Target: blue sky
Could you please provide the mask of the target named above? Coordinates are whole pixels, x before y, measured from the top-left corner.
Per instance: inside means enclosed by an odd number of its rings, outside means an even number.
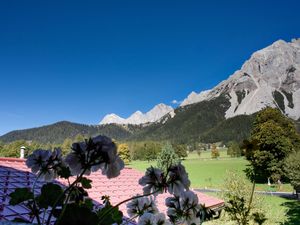
[[[199,91],[211,88],[240,68],[243,63],[253,52],[266,46],[279,39],[289,40],[295,37],[300,37],[300,1],[205,1],[180,1],[132,0],[87,1],[0,1],[0,94],[1,98],[0,109],[0,135],[12,130],[39,126],[63,120],[92,124],[98,123],[105,114],[114,112],[125,118],[137,110],[146,111],[161,102],[171,104],[172,99],[183,100],[192,90]]]

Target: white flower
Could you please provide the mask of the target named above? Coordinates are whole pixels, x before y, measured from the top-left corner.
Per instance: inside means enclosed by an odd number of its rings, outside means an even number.
[[[141,197],[139,198],[133,199],[131,202],[127,203],[127,212],[130,217],[136,216],[137,215],[141,215],[145,213],[145,212],[150,213],[157,213],[158,211],[157,207],[153,198],[151,197]]]
[[[165,219],[165,215],[162,213],[155,214],[149,213],[145,213],[140,217],[138,221],[138,225],[168,225],[171,223]]]
[[[95,172],[101,169],[103,174],[109,178],[113,178],[119,176],[120,172],[124,167],[124,163],[117,154],[117,149],[115,144],[110,138],[103,136],[98,136],[84,142],[74,143],[72,146],[72,152],[68,154],[65,160],[69,167],[72,175],[78,175],[84,172],[85,175],[89,175],[91,172]]]
[[[151,213],[144,213],[140,218],[139,216],[138,225],[156,225],[155,222],[155,215]]]
[[[57,177],[57,175],[54,170],[46,170],[48,171],[40,172],[39,175],[39,180],[43,180],[44,181],[49,182],[53,180]]]
[[[194,192],[190,191],[184,191],[180,196],[170,197],[166,199],[166,206],[168,207],[167,214],[172,222],[178,224],[176,223],[181,224],[190,225],[194,223],[197,224],[201,224],[200,213],[202,209],[200,205],[198,203],[198,198],[197,196]]]
[[[139,180],[139,184],[145,187],[143,189],[144,194],[149,194],[157,191],[161,193],[163,192],[164,185],[163,182],[163,176],[164,178],[163,172],[159,169],[151,167],[146,170],[145,176],[144,176]],[[156,196],[159,193],[155,193]]]
[[[198,205],[198,197],[194,192],[190,191],[186,191],[182,193],[181,198],[181,204],[183,207],[187,207],[194,206]]]
[[[159,225],[171,225],[171,224],[166,218],[164,213],[160,213],[156,214],[156,224]]]
[[[65,159],[66,164],[69,166],[70,170],[72,175],[79,175],[83,169],[82,165],[80,161],[80,157],[76,153],[72,152],[68,154]]]
[[[37,173],[41,168],[46,166],[47,164],[47,162],[51,155],[51,152],[47,150],[37,149],[30,155],[28,157],[26,161],[26,164],[28,168],[30,168],[33,173]]]
[[[42,180],[46,181],[50,181],[56,178],[57,176],[57,170],[61,167],[63,163],[61,155],[61,150],[57,148],[52,152],[49,150],[44,150],[40,149],[36,150],[27,158],[26,163],[27,167],[31,168],[31,171],[36,174],[37,174],[39,179]]]
[[[186,171],[184,166],[182,164],[178,164],[169,168],[169,173],[168,188],[168,192],[177,196],[178,196],[186,190],[189,190],[190,182],[189,178],[188,180],[188,175]]]
[[[102,167],[102,174],[107,176],[108,179],[114,178],[120,175],[120,171],[124,168],[125,165],[122,159],[118,156],[117,156],[114,162],[107,164],[103,164]]]

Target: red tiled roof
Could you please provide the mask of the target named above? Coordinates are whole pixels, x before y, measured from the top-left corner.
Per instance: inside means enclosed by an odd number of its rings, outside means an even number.
[[[8,205],[9,199],[8,195],[17,187],[32,187],[35,177],[26,166],[24,159],[8,158],[0,158],[0,220],[11,220],[17,216],[21,217],[28,218],[28,209],[24,206],[12,206]],[[142,194],[142,186],[138,185],[138,181],[144,174],[132,168],[126,168],[121,171],[121,175],[116,178],[108,179],[99,172],[92,173],[88,178],[92,180],[92,189],[88,189],[89,197],[99,203],[101,196],[106,195],[110,196],[111,204],[116,204],[122,201],[138,194]],[[221,200],[204,194],[199,192],[196,192],[201,203],[208,207],[213,209],[221,206],[225,203]],[[165,204],[165,199],[170,195],[166,194],[162,194],[157,197],[157,205],[160,211],[165,212],[166,209]],[[120,206],[120,208],[126,216],[126,205],[124,204]],[[43,182],[37,182],[37,191],[43,184]],[[59,183],[66,185],[65,180],[58,180]]]

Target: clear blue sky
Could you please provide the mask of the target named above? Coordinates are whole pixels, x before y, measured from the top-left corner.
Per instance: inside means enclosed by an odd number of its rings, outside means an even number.
[[[182,101],[192,90],[198,91],[211,88],[240,68],[243,62],[255,51],[266,46],[279,39],[289,40],[295,37],[300,37],[300,0],[288,1],[229,1],[177,1],[152,0],[66,1],[37,1],[13,0],[0,2],[0,74],[1,78],[0,89],[0,135],[12,130],[39,126],[62,120],[67,120],[82,123],[97,124],[105,114],[114,112],[125,118],[138,109],[144,112],[161,102],[168,104],[174,99]]]

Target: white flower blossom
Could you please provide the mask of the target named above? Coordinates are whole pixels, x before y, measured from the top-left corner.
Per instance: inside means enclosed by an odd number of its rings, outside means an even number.
[[[115,144],[110,138],[103,136],[98,136],[94,138],[85,142],[74,143],[72,146],[72,152],[68,154],[65,160],[69,167],[72,175],[78,175],[84,172],[85,175],[89,175],[91,172],[95,172],[101,169],[103,174],[109,178],[113,178],[119,176],[120,172],[124,167],[124,163],[117,154],[117,149]]]
[[[202,209],[200,205],[199,206],[199,201],[197,196],[194,192],[190,191],[184,191],[180,196],[170,197],[166,199],[166,206],[168,207],[167,214],[172,222],[178,224],[186,225],[197,224],[201,224],[200,212]]]
[[[47,150],[37,149],[30,155],[28,157],[26,161],[26,164],[28,168],[30,168],[33,173],[37,173],[41,168],[46,166],[47,162],[51,155],[51,152]]]
[[[102,168],[102,174],[107,176],[108,179],[114,178],[120,175],[120,171],[124,168],[125,165],[123,161],[119,156],[117,156],[114,162],[108,164],[104,164]]]
[[[61,150],[57,148],[52,152],[49,150],[38,149],[36,150],[27,158],[26,163],[27,167],[30,168],[33,173],[37,174],[39,179],[42,180],[47,181],[51,181],[57,177],[57,171],[61,165],[63,165]]]
[[[156,191],[158,192],[153,195],[156,195],[163,192],[163,176],[164,178],[163,172],[159,169],[151,167],[146,170],[145,176],[144,176],[139,180],[139,184],[145,187],[143,189],[144,194],[149,194]]]
[[[165,215],[162,213],[155,214],[149,213],[145,213],[140,217],[138,221],[138,225],[168,225],[171,223],[165,219]]]
[[[80,157],[75,152],[71,152],[73,153],[70,153],[66,156],[65,161],[66,163],[69,167],[72,175],[79,175],[83,169],[83,167],[80,161]]]
[[[189,178],[188,180],[188,175],[186,171],[184,166],[182,164],[178,164],[169,168],[169,173],[168,188],[168,192],[177,196],[178,196],[186,190],[189,190],[190,182]]]
[[[142,197],[134,199],[128,203],[127,204],[127,212],[130,217],[132,217],[138,215],[140,216],[146,212],[149,213],[154,213],[154,214],[158,212],[158,209],[153,198],[151,197]]]
[[[156,224],[159,225],[171,225],[171,224],[166,218],[164,213],[160,213],[156,214]]]

